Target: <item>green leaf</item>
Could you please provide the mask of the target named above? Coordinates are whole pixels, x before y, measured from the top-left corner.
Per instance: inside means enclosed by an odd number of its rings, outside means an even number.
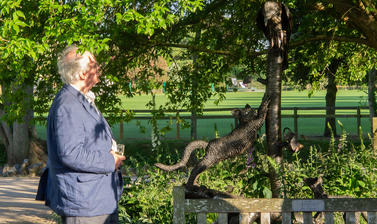
[[[263,193],[264,197],[267,198],[272,198],[272,192],[269,188],[265,187],[264,186]]]
[[[127,13],[123,15],[123,17],[124,21],[128,22],[133,20],[134,18],[134,14],[130,13],[127,12]]]
[[[17,11],[15,12],[18,17],[22,17],[20,18],[26,19],[26,18],[24,14],[22,11]]]
[[[123,19],[123,15],[120,13],[116,13],[116,23],[119,24],[121,23]]]
[[[365,188],[366,186],[365,182],[361,181],[362,180],[357,180],[357,184],[361,187]]]
[[[21,27],[27,27],[28,26],[25,22],[18,20],[14,23]]]
[[[257,190],[258,186],[258,181],[255,181],[252,186],[252,188],[254,191]]]
[[[12,27],[13,29],[16,33],[19,33],[20,30],[18,25],[14,24],[13,25]]]

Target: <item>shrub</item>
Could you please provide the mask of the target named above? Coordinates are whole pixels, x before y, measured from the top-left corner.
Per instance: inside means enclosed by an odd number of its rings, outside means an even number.
[[[328,144],[312,144],[306,147],[293,155],[287,151],[283,151],[284,161],[278,172],[281,176],[283,187],[282,191],[287,198],[312,198],[313,195],[309,187],[304,185],[304,178],[322,176],[324,188],[329,195],[339,195],[355,197],[376,197],[377,191],[376,183],[377,179],[377,159],[370,145],[364,145],[363,141],[358,145],[352,142],[344,131],[339,139],[332,138]],[[158,151],[150,152],[146,155],[135,152],[129,156],[124,166],[127,177],[125,178],[126,186],[120,205],[120,223],[172,223],[172,187],[186,182],[189,172],[185,170],[170,172],[163,172],[152,165],[156,162],[171,164],[175,163],[180,159],[180,155],[186,143],[180,144],[174,143],[163,144]],[[263,143],[264,139],[260,138],[254,145],[255,149],[251,152],[241,156],[221,162],[199,175],[198,183],[209,188],[254,198],[263,197],[271,197],[270,185],[268,177],[268,168],[273,162],[268,157]],[[195,216],[187,216],[187,223],[195,223]],[[215,222],[216,215],[208,215],[208,221]],[[197,150],[197,157],[203,156],[204,150]],[[255,164],[250,165],[250,161]]]

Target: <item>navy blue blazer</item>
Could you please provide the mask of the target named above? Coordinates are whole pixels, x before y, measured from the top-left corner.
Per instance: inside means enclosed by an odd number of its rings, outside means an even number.
[[[48,170],[45,175],[47,179],[46,183],[41,182],[39,191],[43,191],[41,199],[45,199],[47,205],[58,214],[62,216],[94,216],[110,214],[117,210],[117,205],[123,190],[123,184],[121,175],[119,171],[114,172],[115,168],[115,162],[112,154],[109,153],[112,145],[112,133],[110,127],[102,115],[97,113],[96,109],[90,105],[90,104],[82,94],[70,85],[64,85],[55,98],[50,109],[47,122]]]

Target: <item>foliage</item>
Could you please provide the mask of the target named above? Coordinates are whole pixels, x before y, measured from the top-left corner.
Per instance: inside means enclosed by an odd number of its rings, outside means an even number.
[[[178,152],[170,149],[168,144],[166,144],[156,149],[159,151],[152,151],[147,154],[140,151],[140,143],[138,148],[126,161],[126,163],[123,168],[127,176],[125,179],[125,189],[121,201],[119,202],[120,220],[123,223],[170,223],[172,218],[172,201],[171,194],[173,185],[177,185],[182,184],[186,176],[184,172],[172,173],[162,172],[151,165],[156,161],[159,161],[163,155],[168,155],[163,159],[167,162],[173,163],[172,160],[178,157]],[[172,150],[168,154],[168,150]]]
[[[157,40],[161,32],[179,21],[179,18],[193,12],[202,7],[202,0],[157,1],[151,4],[144,1],[116,1],[106,0],[94,1],[90,0],[82,1],[53,1],[47,0],[35,1],[5,0],[1,2],[0,21],[0,74],[0,84],[3,88],[2,100],[7,120],[14,120],[21,117],[25,110],[24,99],[24,95],[13,86],[21,86],[25,83],[34,86],[34,93],[36,97],[32,103],[33,109],[40,114],[46,112],[51,99],[59,88],[50,88],[62,86],[56,71],[56,62],[57,52],[61,51],[64,47],[73,43],[78,43],[82,49],[90,50],[96,54],[98,62],[103,64],[104,75],[103,80],[95,89],[99,96],[97,104],[103,112],[111,112],[110,115],[118,115],[121,107],[118,94],[131,95],[140,91],[148,92],[155,87],[152,83],[154,75],[163,72],[155,66],[151,66],[158,56],[163,55],[161,50],[153,47],[148,40],[155,36]],[[130,91],[129,85],[130,81],[136,81],[134,92]],[[14,102],[11,104],[5,104],[6,97],[8,102]]]
[[[0,111],[4,111],[2,118],[11,121],[20,119],[30,106],[39,114],[46,113],[51,99],[61,85],[56,70],[56,56],[65,46],[74,43],[79,43],[82,48],[96,53],[97,59],[103,66],[103,82],[93,89],[99,94],[97,104],[101,111],[113,117],[112,122],[119,115],[122,108],[118,95],[132,96],[141,93],[148,93],[162,86],[160,77],[166,75],[170,78],[166,88],[170,101],[164,108],[187,108],[199,114],[205,101],[215,94],[210,91],[212,82],[220,101],[224,98],[225,85],[232,67],[241,65],[246,73],[263,78],[265,69],[264,51],[266,47],[266,42],[261,31],[257,30],[254,23],[257,12],[264,0],[247,1],[243,0],[229,1],[180,0],[130,1],[107,0],[61,1],[42,0],[38,1],[4,0],[0,4],[0,84],[2,88],[2,94],[0,98]],[[304,74],[312,74],[314,78],[304,78],[310,81],[321,76],[323,70],[332,58],[342,58],[344,61],[342,81],[347,83],[362,79],[365,71],[375,65],[376,45],[375,33],[376,16],[368,16],[376,13],[376,2],[368,0],[362,2],[367,5],[362,11],[356,1],[348,2],[347,14],[358,12],[357,16],[349,16],[342,12],[341,1],[336,0],[312,2],[308,1],[288,0],[287,5],[293,9],[296,16],[295,32],[292,36],[296,43],[296,50],[293,54],[297,66],[292,66],[292,71],[304,69]],[[258,192],[251,191],[248,193],[266,196],[265,167],[269,162],[260,155],[259,175],[249,177]],[[163,56],[169,63],[169,73],[155,64],[159,56]],[[351,167],[333,170],[341,174],[357,173],[361,178],[364,171],[359,171]],[[27,86],[34,87],[35,98],[28,102],[27,95],[24,90]],[[366,15],[373,19],[369,27],[358,21]],[[352,180],[350,186],[339,191],[347,192],[359,185]],[[334,166],[343,158],[341,152],[338,157],[328,162]],[[332,35],[332,39],[317,37],[329,31]],[[177,47],[186,49],[173,56],[172,49]],[[173,62],[179,59],[187,62],[178,66]],[[299,162],[296,167],[304,172],[309,172],[306,167],[299,167]],[[308,6],[314,6],[314,13],[306,10]],[[331,40],[346,40],[344,45]],[[316,39],[326,43],[310,41],[310,37]],[[308,163],[316,165],[317,157]],[[348,181],[339,181],[341,187]],[[223,175],[232,175],[224,171]],[[352,159],[360,159],[356,156]]]
[[[286,196],[290,198],[301,197],[312,197],[312,193],[308,187],[302,184],[304,179],[310,177],[317,177],[321,176],[323,179],[323,186],[328,195],[335,195],[367,198],[372,197],[376,197],[376,188],[374,183],[377,179],[375,172],[377,165],[377,158],[373,150],[371,145],[365,146],[362,140],[360,145],[356,146],[349,138],[343,128],[341,137],[337,140],[331,138],[328,149],[323,149],[317,146],[310,146],[308,155],[301,155],[306,152],[299,152],[291,163],[285,163],[284,166],[285,171],[283,176]]]
[[[292,42],[302,42],[301,45],[292,47],[290,55],[290,67],[285,76],[285,81],[293,85],[304,87],[309,83],[313,89],[323,88],[326,84],[327,78],[324,71],[328,68],[333,60],[339,60],[341,65],[336,74],[336,83],[343,85],[352,85],[356,84],[363,85],[368,84],[365,81],[366,72],[376,66],[375,57],[377,57],[376,50],[371,48],[356,41],[359,37],[361,39],[362,34],[354,27],[349,25],[348,19],[334,17],[332,4],[320,3],[323,7],[321,10],[314,10],[310,7],[303,7],[306,3],[301,1],[294,5],[292,11],[296,25],[295,27],[296,31],[292,38]],[[336,37],[343,37],[350,41],[338,41]],[[314,38],[321,36],[329,40],[325,42],[319,39]],[[314,39],[312,42],[306,40]]]
[[[78,43],[82,50],[86,49],[94,52],[98,60],[103,66],[103,81],[94,88],[98,95],[96,104],[102,112],[110,116],[109,122],[115,122],[123,107],[118,95],[132,96],[142,93],[148,93],[162,87],[162,77],[168,78],[166,92],[171,101],[159,109],[172,109],[183,108],[200,114],[204,103],[212,96],[217,96],[219,101],[223,100],[231,68],[239,66],[245,75],[264,78],[266,41],[261,31],[257,30],[254,20],[264,0],[247,1],[243,0],[230,1],[218,0],[184,0],[126,1],[110,0],[60,1],[42,0],[38,1],[4,0],[1,2],[0,19],[0,83],[3,92],[0,99],[2,118],[8,121],[20,120],[25,112],[31,107],[39,114],[46,113],[52,98],[61,85],[56,69],[56,54],[69,44]],[[363,1],[367,6],[361,12],[361,16],[351,17],[337,13],[339,1],[304,1],[290,0],[285,3],[292,9],[296,22],[292,41],[294,62],[291,71],[287,73],[287,80],[294,80],[295,71],[300,69],[299,65],[309,66],[309,75],[319,76],[328,63],[328,58],[343,57],[344,61],[342,80],[358,81],[364,77],[365,70],[374,66],[375,50],[372,37],[357,19],[362,16],[375,13],[376,4],[372,1]],[[345,44],[339,44],[331,39],[317,37],[330,32],[336,41],[343,36]],[[28,95],[22,90],[28,86],[33,87],[35,97],[27,101]],[[159,57],[163,57],[169,64],[165,69],[158,66]],[[358,7],[354,2],[350,2],[350,10]],[[317,40],[328,42],[312,42],[310,38]],[[371,21],[371,31],[376,21]],[[313,81],[309,76],[305,80]],[[212,83],[215,91],[212,93]]]

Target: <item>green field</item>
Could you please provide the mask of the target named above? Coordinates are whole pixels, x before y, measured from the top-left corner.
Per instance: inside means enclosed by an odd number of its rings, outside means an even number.
[[[258,107],[264,93],[262,92],[231,92],[226,94],[226,100],[222,101],[219,105],[214,105],[215,99],[210,99],[205,105],[205,109],[214,108],[236,108],[243,107],[247,103],[254,107]],[[325,107],[325,91],[315,92],[309,99],[307,91],[284,91],[282,95],[282,107]],[[234,119],[200,119],[198,122],[198,137],[210,139],[218,136],[222,136],[228,134],[234,126]],[[358,90],[339,90],[337,96],[336,106],[340,107],[351,106],[366,106],[368,105],[366,92]],[[124,135],[125,139],[149,139],[151,135],[150,124],[145,120],[138,120],[136,119],[124,124]],[[324,118],[299,118],[298,123],[299,135],[312,136],[321,136],[324,129]],[[122,98],[122,104],[125,110],[143,110],[148,109],[145,105],[151,99],[151,95],[138,95],[131,98]],[[344,125],[346,132],[353,135],[357,134],[357,124],[356,118],[340,118],[339,120]],[[158,123],[160,127],[170,126],[171,130],[165,134],[167,138],[176,138],[175,120],[163,120]],[[363,133],[366,134],[370,129],[370,120],[364,117],[361,121]],[[293,129],[293,118],[282,118],[282,127],[289,127]],[[190,128],[180,129],[180,138],[190,138]],[[156,95],[156,101],[158,105],[165,104],[167,100],[164,94]],[[299,114],[316,114],[321,115],[325,114],[325,110],[317,111],[305,110],[307,111],[299,111]],[[208,112],[203,115],[230,115],[230,111],[223,111],[221,112]],[[112,125],[115,137],[119,139],[119,124]],[[40,137],[45,138],[45,128],[42,126],[38,126],[38,133]],[[343,110],[336,113],[339,114],[356,114],[356,110],[350,111]],[[293,111],[288,111],[282,110],[283,115],[293,114]],[[369,110],[362,110],[362,114],[367,115]],[[136,114],[136,116],[144,116],[147,114]],[[340,127],[338,127],[338,133],[340,133]],[[145,132],[141,133],[142,128]]]
[[[315,92],[309,99],[307,91],[283,91],[282,96],[282,107],[318,107],[325,106],[325,98],[326,92],[324,91]],[[230,108],[243,107],[247,103],[254,107],[258,106],[264,93],[262,92],[228,92],[226,95],[226,100],[222,101],[218,106],[214,104],[215,98],[210,100],[205,104],[205,108]],[[366,92],[358,90],[339,90],[337,96],[336,106],[366,106],[368,105]],[[132,98],[123,98],[122,101],[125,109],[146,109],[145,104],[151,99],[150,95],[137,95]],[[165,95],[160,94],[155,97],[158,104],[163,104],[167,102]]]

